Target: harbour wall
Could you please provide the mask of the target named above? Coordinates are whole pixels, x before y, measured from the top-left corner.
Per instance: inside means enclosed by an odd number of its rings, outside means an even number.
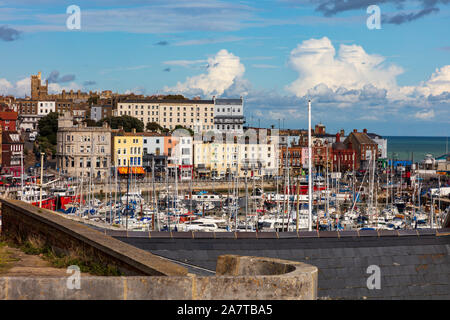
[[[231,255],[222,255],[216,258],[215,266],[216,270],[214,276],[203,276],[192,273],[185,267],[132,245],[127,244],[93,228],[66,218],[49,210],[41,209],[20,201],[1,199],[2,219],[2,238],[20,244],[32,241],[61,254],[89,259],[103,265],[116,267],[125,275],[121,277],[100,276],[81,276],[79,289],[68,287],[68,277],[0,277],[0,299],[14,300],[18,299],[33,300],[73,299],[92,300],[102,299],[115,300],[141,299],[158,300],[210,300],[240,300],[265,300],[280,299],[313,300],[317,298],[317,281],[318,269],[314,266],[305,263],[274,258]]]
[[[198,266],[197,274],[204,274],[205,270],[213,271],[217,257],[226,254],[261,256],[301,262],[313,265],[318,267],[318,299],[450,299],[450,229],[418,229],[416,230],[397,230],[323,231],[279,232],[219,232],[215,233],[195,232],[168,232],[108,231],[114,237],[151,253],[170,259],[174,262]],[[380,278],[380,288],[369,288],[368,283],[372,283],[375,268]]]

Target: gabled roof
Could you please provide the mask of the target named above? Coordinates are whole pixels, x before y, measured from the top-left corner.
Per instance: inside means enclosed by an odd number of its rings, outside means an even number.
[[[353,136],[356,141],[360,144],[376,144],[366,133],[362,132],[351,132],[347,138],[346,141],[352,136]]]
[[[24,143],[18,131],[3,131],[2,134],[2,143],[5,144],[13,144]]]

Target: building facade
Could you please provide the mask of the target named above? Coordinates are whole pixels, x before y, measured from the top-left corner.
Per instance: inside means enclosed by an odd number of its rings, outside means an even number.
[[[352,147],[350,142],[347,146],[341,142],[339,132],[336,136],[335,142],[332,145],[332,172],[340,172],[351,171],[360,167],[356,167],[356,159],[355,152]]]
[[[112,105],[92,105],[90,109],[90,119],[95,121],[99,121],[105,118],[112,116]]]
[[[40,116],[45,116],[49,114],[51,112],[55,112],[56,110],[56,108],[55,101],[38,101],[38,107],[37,114]]]
[[[201,141],[194,141],[194,166],[195,170],[199,176],[226,177],[230,175],[244,177],[247,173],[247,176],[272,176],[277,174],[278,166],[278,152],[277,145],[273,143],[259,144],[232,143],[220,142],[219,143],[211,142],[204,143]]]
[[[135,131],[130,133],[124,132],[115,133],[113,137],[112,150],[113,159],[113,163],[114,167],[118,169],[119,173],[128,173],[127,168],[142,168],[142,170],[132,169],[131,171],[134,173],[143,173],[143,161],[142,157],[143,153],[143,135],[137,135]]]
[[[215,103],[214,112],[214,130],[223,133],[228,133],[243,134],[243,126],[245,122],[244,113],[244,103],[242,97],[239,99],[214,99],[214,105]]]
[[[356,161],[356,169],[358,168],[366,170],[372,158],[373,159],[377,160],[378,154],[378,145],[367,135],[367,131],[365,128],[362,132],[358,132],[355,128],[348,136],[343,143],[348,147],[350,147],[355,151]]]
[[[195,132],[200,132],[214,129],[214,100],[129,100],[117,103],[117,109],[113,111],[113,115],[118,116],[127,115],[132,116],[142,121],[146,125],[147,123],[154,122],[167,129],[175,129],[176,126],[182,126],[191,129]]]
[[[22,165],[23,149],[24,143],[18,131],[2,131],[2,152],[1,161],[2,167],[1,174],[9,174],[17,177],[21,176],[22,170]]]
[[[101,180],[105,180],[109,177],[111,160],[111,130],[107,123],[100,127],[88,127],[83,123],[73,126],[73,118],[70,113],[66,113],[58,119],[57,146],[57,169],[64,175],[79,178],[96,178]]]
[[[0,124],[3,129],[3,131],[16,131],[17,127],[18,113],[14,111],[0,111]]]

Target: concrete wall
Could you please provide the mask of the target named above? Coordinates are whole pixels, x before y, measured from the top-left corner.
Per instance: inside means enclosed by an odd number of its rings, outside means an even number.
[[[119,241],[91,228],[67,219],[48,210],[35,207],[22,201],[8,200],[1,200],[2,206],[2,236],[19,244],[31,239],[36,242],[49,247],[58,252],[98,263],[105,266],[111,265],[116,267],[126,275],[177,276],[183,276],[187,274],[187,269],[155,256],[145,251]]]
[[[236,300],[314,300],[317,296],[317,268],[302,263],[268,258],[228,256],[221,256],[218,261],[218,275],[211,277],[200,277],[190,274],[183,277],[176,276],[172,277],[82,277],[80,281],[80,289],[67,289],[68,278],[56,277],[6,277],[0,278],[0,300],[101,300]],[[291,272],[275,275],[270,275],[274,267],[279,271],[286,270]],[[267,275],[260,275],[254,272],[260,272]]]
[[[218,257],[215,276],[199,276],[187,273],[187,269],[150,253],[119,241],[91,228],[44,209],[40,209],[20,201],[1,200],[2,206],[2,236],[19,243],[31,238],[41,242],[57,251],[90,259],[103,264],[118,266],[128,277],[100,277],[82,276],[80,280],[80,289],[69,289],[68,283],[70,274],[66,277],[0,277],[0,299],[12,300],[21,299],[29,300],[78,299],[87,300],[108,299],[117,300],[121,299],[190,300],[235,300],[242,299],[249,300],[262,299],[266,300],[283,299],[313,300],[317,298],[318,268],[304,263],[270,258],[225,255]]]

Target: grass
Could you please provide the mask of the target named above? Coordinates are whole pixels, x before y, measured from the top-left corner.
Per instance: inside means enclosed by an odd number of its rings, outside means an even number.
[[[0,241],[0,273],[4,272],[5,271],[11,267],[12,262],[18,261],[19,260],[11,257],[11,252],[9,251],[8,250],[5,242]]]
[[[67,268],[68,266],[75,265],[79,267],[81,272],[99,276],[122,276],[123,274],[117,267],[103,264],[88,260],[80,257],[58,254],[50,247],[34,239],[30,238],[19,245],[15,244],[7,244],[16,247],[27,254],[34,255],[38,255],[50,263],[52,267],[59,268]],[[3,259],[1,257],[2,248],[0,245],[0,267],[1,269]]]

